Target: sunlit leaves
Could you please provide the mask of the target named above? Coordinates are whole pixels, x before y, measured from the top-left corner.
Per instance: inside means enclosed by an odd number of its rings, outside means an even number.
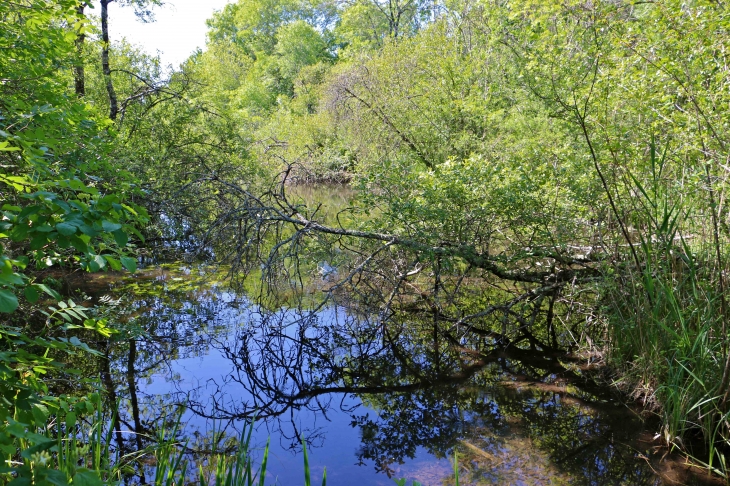
[[[93,104],[78,99],[69,89],[79,58],[75,43],[78,33],[90,31],[88,21],[79,15],[77,0],[21,0],[17,2],[0,2],[0,50],[9,54],[0,57],[0,206],[0,314],[15,313],[0,324],[0,448],[4,456],[16,458],[1,473],[16,476],[15,483],[62,484],[102,484],[98,473],[70,464],[64,472],[48,452],[62,443],[52,435],[54,425],[47,422],[51,415],[65,419],[72,442],[81,414],[96,410],[82,399],[62,399],[49,394],[44,378],[62,370],[71,373],[58,359],[66,353],[98,354],[69,330],[82,329],[108,337],[114,333],[103,320],[91,318],[86,309],[70,300],[64,301],[54,288],[38,281],[36,270],[56,265],[89,270],[136,268],[128,262],[123,266],[121,258],[135,261],[129,235],[142,239],[136,226],[148,220],[147,211],[126,199],[139,190],[129,172],[111,158],[116,133]],[[28,315],[42,324],[30,335],[26,329],[10,327],[12,322],[24,322]],[[151,2],[130,0],[123,2],[143,7]],[[49,306],[47,296],[58,304]],[[60,457],[62,451],[51,451]]]
[[[118,197],[109,195],[102,197],[94,194],[86,198],[87,202],[73,199],[64,201],[54,193],[41,191],[20,197],[32,203],[23,209],[6,205],[4,215],[6,223],[4,227],[7,236],[15,241],[30,240],[30,249],[35,251],[34,258],[39,265],[46,266],[53,263],[58,256],[53,257],[55,244],[59,250],[71,248],[82,254],[77,258],[83,268],[95,271],[105,268],[107,264],[106,255],[102,256],[98,251],[111,251],[124,255],[125,248],[129,242],[129,232],[139,234],[132,224],[146,218],[144,210],[140,208],[135,209],[128,205],[120,205]]]
[[[326,41],[313,27],[302,20],[299,20],[283,26],[277,32],[278,42],[276,46],[276,52],[278,56],[278,61],[282,74],[291,81],[299,72],[302,68],[330,58]]]

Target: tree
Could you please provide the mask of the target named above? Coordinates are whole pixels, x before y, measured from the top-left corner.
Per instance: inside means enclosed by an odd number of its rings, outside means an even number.
[[[311,25],[302,20],[298,20],[282,26],[277,31],[277,43],[276,47],[277,61],[281,74],[288,84],[293,85],[293,80],[304,67],[313,65],[332,58],[325,40]]]
[[[102,67],[105,79],[107,92],[109,100],[109,119],[116,120],[119,110],[117,95],[115,91],[111,74],[112,72],[109,62],[109,48],[110,44],[109,29],[108,5],[116,0],[100,0],[101,10],[102,45],[101,56]],[[152,19],[151,6],[158,6],[163,4],[162,0],[120,0],[121,5],[131,6],[135,9],[135,13],[142,21],[148,21]]]
[[[86,2],[80,2],[76,9],[78,20],[74,26],[77,36],[75,41],[77,58],[77,64],[74,69],[75,94],[82,98],[85,94],[84,49],[87,28],[86,23],[86,18],[84,14],[84,11],[87,6]]]
[[[76,413],[92,413],[99,397],[54,397],[42,375],[61,372],[63,365],[57,360],[64,355],[95,352],[75,336],[58,338],[52,331],[82,329],[108,336],[112,333],[105,320],[90,318],[86,309],[69,301],[61,301],[57,290],[37,280],[36,271],[55,266],[95,271],[105,268],[135,270],[137,261],[131,244],[143,240],[139,227],[148,221],[146,210],[127,200],[137,181],[118,172],[110,156],[114,139],[108,134],[109,121],[69,90],[72,85],[76,94],[86,93],[85,78],[79,70],[78,41],[85,25],[79,20],[80,4],[75,1],[32,0],[0,4],[0,45],[14,56],[0,60],[0,106],[4,116],[0,120],[0,181],[2,200],[0,219],[0,312],[5,314],[0,330],[0,448],[14,459],[2,473],[16,475],[16,480],[42,483],[46,478],[67,482],[100,477],[98,473],[71,464],[62,471],[54,471],[54,461],[39,464],[27,449],[46,452],[56,440],[36,432],[63,434],[60,421],[48,424],[49,416],[66,417],[65,423],[71,433],[76,423]],[[32,332],[30,314],[45,315],[42,332]],[[59,300],[58,308],[45,304],[40,294]]]
[[[432,5],[429,1],[413,0],[356,0],[351,2],[345,2],[340,14],[340,20],[336,29],[337,34],[343,41],[348,50],[356,51],[377,49],[384,46],[388,39],[396,39],[405,38],[413,35],[421,29],[432,18],[431,11]]]
[[[730,345],[727,340],[728,305],[726,300],[727,234],[723,235],[719,203],[727,189],[727,168],[716,163],[727,142],[727,112],[716,108],[726,102],[728,77],[720,44],[729,37],[725,6],[704,2],[631,3],[627,2],[533,2],[487,3],[493,12],[499,12],[502,41],[512,49],[525,86],[556,115],[571,124],[593,166],[592,172],[609,204],[613,224],[610,239],[615,242],[615,258],[629,263],[611,268],[605,294],[612,311],[607,313],[614,363],[627,374],[626,380],[636,386],[635,394],[656,395],[666,417],[665,439],[668,443],[699,426],[688,417],[690,409],[708,419],[702,430],[712,451],[727,444],[729,430],[720,431],[730,398]],[[681,383],[697,393],[678,402],[671,384]],[[695,368],[688,374],[688,363],[715,363]],[[705,342],[705,332],[724,337]],[[701,299],[695,290],[701,284],[707,293]]]

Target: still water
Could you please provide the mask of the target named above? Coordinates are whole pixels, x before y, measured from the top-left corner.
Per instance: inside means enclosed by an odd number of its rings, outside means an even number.
[[[330,304],[308,311],[285,305],[266,308],[227,288],[220,270],[180,263],[147,269],[127,277],[100,277],[86,292],[93,298],[112,302],[105,312],[123,326],[123,333],[101,346],[109,357],[99,366],[107,391],[120,402],[119,416],[124,434],[116,439],[130,451],[145,445],[163,421],[173,416],[176,405],[186,404],[181,438],[192,449],[209,450],[213,429],[225,428],[234,437],[245,420],[256,417],[253,443],[259,458],[267,442],[271,441],[266,484],[303,485],[302,439],[306,441],[314,483],[319,485],[325,467],[329,485],[393,485],[396,477],[431,485],[454,484],[454,456],[462,484],[703,484],[701,476],[688,475],[682,461],[660,460],[665,452],[652,440],[657,428],[589,378],[585,360],[538,350],[496,347],[474,342],[445,340],[430,320],[404,316],[387,320],[362,310]]]

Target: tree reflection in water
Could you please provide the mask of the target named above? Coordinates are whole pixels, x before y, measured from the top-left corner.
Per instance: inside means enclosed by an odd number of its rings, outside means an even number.
[[[647,463],[637,458],[636,450],[648,448],[639,442],[642,422],[570,363],[570,358],[549,348],[506,346],[482,333],[466,333],[427,314],[396,314],[386,319],[333,304],[314,311],[284,309],[268,312],[225,291],[183,278],[163,272],[146,284],[138,279],[134,298],[127,296],[126,314],[131,316],[129,328],[145,329],[144,335],[108,344],[109,368],[100,370],[111,398],[123,398],[119,417],[122,427],[139,433],[123,439],[117,435],[123,449],[138,449],[168,415],[172,406],[184,402],[196,416],[232,424],[254,415],[280,433],[283,441],[296,449],[303,434],[313,447],[339,432],[301,421],[300,412],[308,410],[325,419],[331,414],[348,414],[362,441],[351,446],[357,462],[392,477],[400,472],[398,466],[426,453],[436,458],[453,457],[456,450],[464,483],[485,484],[498,483],[655,484],[657,478]],[[189,370],[179,365],[187,357],[203,357],[215,370]],[[415,477],[429,483],[441,482],[445,474],[440,468],[433,477],[416,470]],[[153,290],[139,297],[140,285]]]

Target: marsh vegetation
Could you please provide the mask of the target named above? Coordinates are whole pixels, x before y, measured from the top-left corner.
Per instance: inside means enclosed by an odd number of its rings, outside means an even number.
[[[0,275],[0,481],[18,484],[187,481],[269,483],[249,453],[250,437],[238,434],[244,423],[272,424],[271,439],[315,451],[344,430],[320,435],[310,420],[347,415],[358,436],[357,461],[396,477],[402,461],[454,458],[461,482],[525,481],[654,483],[654,470],[684,471],[672,462],[653,461],[651,452],[680,454],[709,480],[727,481],[730,444],[730,339],[727,283],[730,234],[727,206],[730,81],[727,61],[729,16],[723,2],[679,2],[496,0],[429,2],[414,0],[237,0],[208,20],[208,44],[178,67],[162,66],[159,59],[126,42],[109,43],[109,1],[19,0],[0,4]],[[159,0],[119,0],[147,20],[161,4]],[[178,366],[190,359],[217,369],[191,375]],[[631,418],[611,419],[621,406],[637,407]],[[184,259],[182,275],[160,264]],[[455,474],[442,466],[427,482]],[[262,470],[271,471],[271,455],[263,454]],[[329,468],[329,482],[342,473]]]

